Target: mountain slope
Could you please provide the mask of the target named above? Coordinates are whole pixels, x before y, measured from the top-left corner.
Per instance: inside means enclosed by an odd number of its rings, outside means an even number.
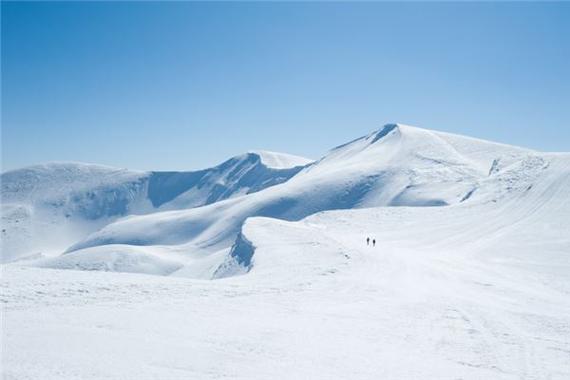
[[[484,202],[467,202],[447,207],[388,207],[327,211],[317,213],[295,222],[263,217],[249,218],[244,224],[230,256],[235,265],[227,263],[227,267],[243,272],[251,271],[249,278],[254,282],[256,277],[265,274],[274,281],[279,281],[278,271],[283,276],[298,276],[298,282],[310,275],[302,272],[314,266],[341,266],[348,261],[357,262],[351,256],[352,247],[366,246],[365,237],[370,236],[376,239],[381,250],[398,251],[437,256],[439,260],[459,261],[473,258],[491,263],[516,263],[518,269],[539,273],[545,277],[543,283],[551,281],[561,285],[566,279],[570,270],[568,255],[570,251],[570,222],[567,217],[570,213],[570,197],[567,190],[570,186],[570,154],[546,154],[542,157],[547,163],[533,179],[531,184],[525,183],[522,188],[509,190],[509,196]],[[318,251],[329,252],[327,248],[315,248],[327,241],[336,248],[344,248],[328,259],[318,255]],[[512,179],[506,176],[506,180],[512,185]],[[291,271],[291,265],[300,268]]]
[[[248,218],[231,252],[214,252],[207,259],[224,259],[217,269],[198,259],[198,252],[191,245],[169,246],[104,245],[69,253],[44,265],[50,267],[150,273],[171,276],[155,276],[31,268],[13,264],[4,266],[1,284],[6,333],[3,337],[6,374],[15,378],[73,379],[78,378],[122,379],[152,375],[158,378],[315,379],[566,379],[570,378],[570,233],[570,154],[533,153],[504,165],[495,164],[491,154],[487,162],[500,169],[491,171],[467,200],[443,207],[380,207],[324,211],[295,222],[263,217]],[[174,277],[189,269],[196,278],[200,272],[216,274],[218,281],[198,281]],[[376,246],[366,245],[366,236],[376,238]],[[186,266],[176,271],[181,261],[191,255]]]
[[[140,172],[97,165],[76,163],[55,163],[39,165],[3,173],[1,177],[2,217],[2,261],[10,260],[37,252],[60,252],[75,241],[117,219],[126,215],[150,213],[159,210],[190,208],[208,204],[244,194],[252,193],[287,180],[298,172],[310,160],[290,155],[261,151],[252,152],[232,158],[215,167],[195,172]]]
[[[256,193],[193,209],[158,213],[128,218],[109,225],[69,248],[67,253],[98,245],[119,244],[147,246],[158,245],[169,245],[173,247],[183,244],[188,252],[198,252],[205,257],[211,253],[229,249],[239,232],[243,223],[248,217],[263,216],[288,220],[299,220],[318,211],[383,206],[434,206],[455,205],[465,202],[494,202],[513,193],[521,192],[538,178],[548,165],[548,159],[530,150],[402,125],[385,125],[378,131],[336,148],[316,162],[306,167],[287,182]]]
[[[252,151],[245,154],[231,158],[218,166],[198,172],[153,172],[149,178],[148,197],[154,206],[163,209],[176,209],[197,207],[245,194],[249,194],[286,181],[297,173],[311,161],[307,159],[286,154],[263,151]]]

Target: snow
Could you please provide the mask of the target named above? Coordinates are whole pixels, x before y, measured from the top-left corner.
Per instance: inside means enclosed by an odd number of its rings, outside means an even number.
[[[43,260],[36,264],[39,267],[59,269],[71,269],[92,271],[96,270],[103,271],[134,273],[141,273],[159,275],[169,275],[180,269],[184,265],[174,261],[162,258],[154,252],[140,247],[113,245],[107,245],[105,246],[95,247],[76,252],[72,255],[64,255],[54,258]]]
[[[230,198],[200,207],[127,216],[109,224],[54,258],[31,259],[2,265],[0,289],[3,320],[3,374],[6,378],[83,379],[167,378],[232,379],[350,378],[355,379],[569,379],[570,373],[570,153],[544,153],[397,124],[388,126],[333,150],[286,181],[253,193]],[[366,236],[377,239],[375,248],[366,244]],[[13,208],[11,214],[27,213],[27,209]]]
[[[53,163],[41,164],[2,173],[2,203],[13,203],[27,201],[33,203],[54,201],[64,197],[73,192],[88,191],[101,186],[117,186],[126,182],[138,180],[145,173],[99,165],[68,162],[51,162]]]
[[[261,161],[266,167],[274,169],[288,169],[301,166],[305,166],[312,162],[312,160],[303,157],[287,154],[261,150],[247,152],[253,155],[259,156]]]
[[[303,168],[291,165],[309,162],[299,157],[276,153],[266,153],[274,165],[280,164],[279,168],[267,167],[263,161],[265,157],[255,153],[248,153],[230,159],[215,167],[193,172],[142,172],[91,164],[59,162],[33,166],[3,173],[1,177],[2,206],[1,211],[4,232],[2,242],[3,262],[38,254],[50,256],[57,255],[71,245],[108,224],[125,216],[146,214],[162,210],[171,210],[191,208],[250,193],[284,182]]]
[[[264,216],[288,220],[298,220],[323,210],[386,206],[438,206],[456,204],[468,198],[500,197],[506,190],[501,181],[507,177],[496,176],[489,180],[489,171],[495,160],[499,160],[506,173],[509,165],[535,160],[537,165],[528,169],[529,175],[538,176],[543,164],[538,154],[529,150],[450,135],[398,124],[386,126],[375,132],[334,149],[316,162],[307,166],[286,182],[246,196],[237,197],[202,207],[132,217],[110,224],[70,247],[68,251],[107,244],[156,245],[174,245],[191,243],[204,256],[232,245],[245,219],[254,216]],[[526,186],[533,178],[522,181],[517,186]]]

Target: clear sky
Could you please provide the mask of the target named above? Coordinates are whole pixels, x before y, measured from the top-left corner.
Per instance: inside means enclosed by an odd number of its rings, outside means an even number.
[[[47,161],[86,161],[136,169],[196,169],[216,164],[231,156],[253,149],[281,151],[316,158],[335,146],[376,129],[387,122],[399,122],[549,151],[570,151],[570,3],[230,3],[88,3],[2,2],[2,170]]]

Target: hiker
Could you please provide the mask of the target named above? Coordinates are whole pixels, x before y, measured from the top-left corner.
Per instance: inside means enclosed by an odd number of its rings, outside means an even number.
[[[367,236],[366,243],[367,241],[367,246],[368,246],[370,242],[370,238],[368,237]]]
[[[373,246],[374,248],[375,246],[376,240],[374,239],[372,240]]]

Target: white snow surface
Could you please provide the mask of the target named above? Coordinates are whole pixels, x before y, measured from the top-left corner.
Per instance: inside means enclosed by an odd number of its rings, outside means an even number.
[[[376,132],[335,149],[282,184],[196,208],[128,216],[113,222],[54,258],[31,259],[2,265],[0,304],[2,308],[2,375],[8,379],[220,379],[380,379],[570,379],[570,153],[544,153],[401,125],[388,125]],[[367,245],[366,236],[376,240],[376,246]],[[26,212],[15,207],[11,213]]]
[[[302,157],[288,154],[262,150],[256,150],[248,152],[250,154],[258,155],[262,163],[269,168],[278,169],[287,169],[300,166],[304,166],[312,162],[312,160]]]
[[[250,152],[230,159],[215,167],[193,172],[143,172],[82,163],[49,163],[6,172],[1,175],[1,212],[3,229],[2,250],[2,262],[10,261],[36,255],[49,255],[59,254],[76,241],[112,222],[124,216],[151,213],[156,211],[191,208],[250,193],[284,182],[297,173],[309,160],[285,154],[258,152]]]
[[[129,217],[110,224],[70,247],[67,252],[99,245],[114,244],[143,245],[169,245],[190,244],[205,257],[214,252],[232,245],[244,221],[251,216],[264,216],[288,220],[298,220],[317,212],[326,210],[386,206],[442,206],[477,200],[485,203],[508,195],[512,186],[523,188],[539,175],[546,161],[542,156],[529,150],[402,125],[392,124],[371,134],[334,149],[318,161],[307,166],[286,182],[246,196],[238,197],[196,208]],[[490,175],[491,168],[500,171]],[[529,166],[523,170],[517,167],[521,165]]]

